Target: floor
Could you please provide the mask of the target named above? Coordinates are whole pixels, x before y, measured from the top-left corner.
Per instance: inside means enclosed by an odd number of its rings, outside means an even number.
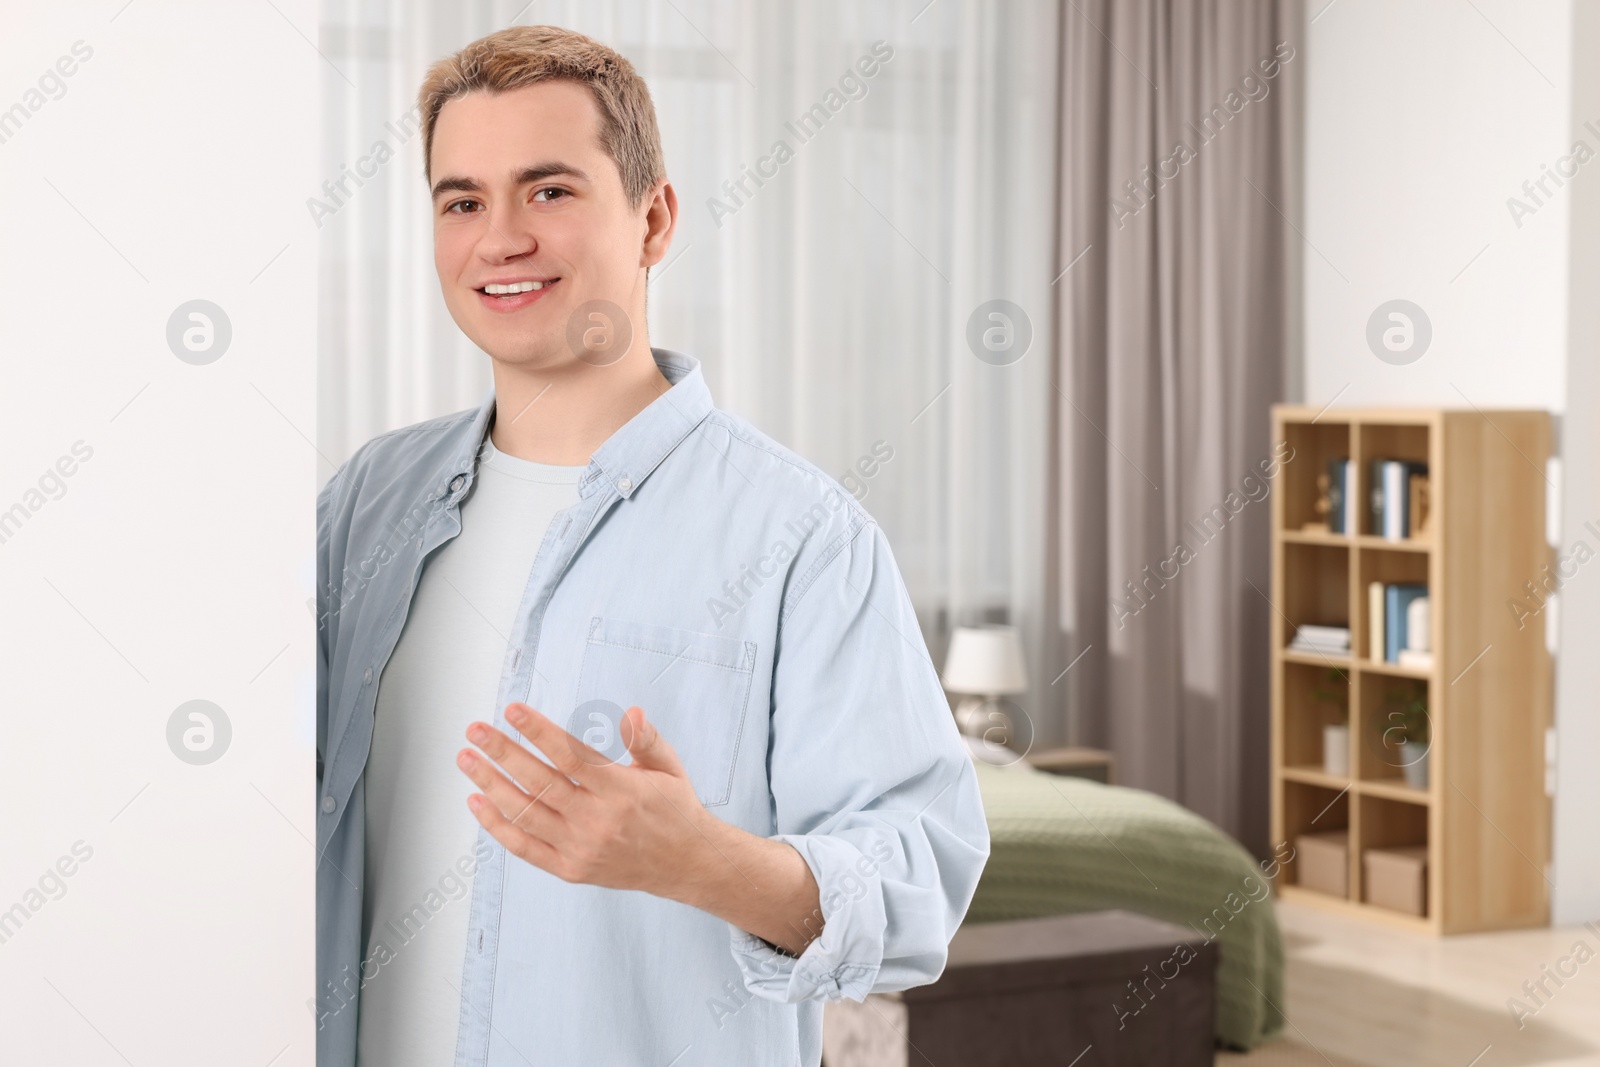
[[[1277,905],[1287,956],[1286,1035],[1247,1054],[1218,1053],[1217,1067],[1518,1067],[1537,1064],[1600,1067],[1600,925],[1433,938],[1396,930],[1282,901]],[[1526,1007],[1520,1026],[1507,1003],[1514,996]],[[1525,982],[1535,982],[1534,998],[1522,989]],[[1536,989],[1542,979],[1549,996]]]

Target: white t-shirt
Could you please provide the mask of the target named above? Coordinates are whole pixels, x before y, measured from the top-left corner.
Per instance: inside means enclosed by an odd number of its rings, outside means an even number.
[[[367,1067],[433,1067],[454,1062],[471,889],[457,862],[472,855],[479,826],[465,801],[478,787],[456,766],[456,752],[473,747],[464,734],[472,720],[492,722],[512,625],[538,548],[553,517],[577,501],[577,485],[586,467],[539,464],[500,453],[486,436],[473,490],[459,511],[463,530],[425,563],[400,638],[380,677],[370,755],[364,773],[366,828],[362,959],[377,935],[394,955],[363,985],[359,1007],[358,1064]]]

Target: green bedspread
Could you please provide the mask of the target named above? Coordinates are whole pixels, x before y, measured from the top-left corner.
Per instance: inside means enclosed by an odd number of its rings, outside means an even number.
[[[1282,1031],[1283,952],[1267,878],[1276,868],[1263,868],[1242,846],[1205,819],[1156,794],[1028,769],[975,764],[991,836],[991,854],[965,921],[979,923],[1121,907],[1190,928],[1218,943],[1216,1035],[1226,1045],[1249,1049]]]

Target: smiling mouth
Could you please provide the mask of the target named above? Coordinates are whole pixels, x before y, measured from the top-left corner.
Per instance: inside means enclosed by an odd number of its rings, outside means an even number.
[[[478,287],[476,291],[487,297],[510,301],[531,292],[540,292],[558,283],[561,279],[557,277],[539,281],[525,281],[505,285],[495,284]]]

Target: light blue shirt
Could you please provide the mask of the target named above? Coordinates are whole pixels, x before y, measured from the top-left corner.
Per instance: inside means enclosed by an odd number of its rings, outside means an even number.
[[[721,820],[797,848],[819,885],[822,932],[797,959],[712,914],[647,893],[568,883],[512,855],[480,828],[474,851],[455,864],[471,885],[467,945],[458,984],[442,984],[438,995],[461,1001],[455,1067],[600,1064],[814,1067],[820,1062],[823,1001],[925,985],[938,977],[990,850],[974,769],[954,724],[886,538],[870,517],[832,477],[714,405],[697,360],[656,348],[653,356],[672,386],[593,452],[574,505],[558,515],[539,545],[508,640],[495,705],[474,712],[520,741],[502,715],[507,703],[526,702],[610,756],[626,759],[615,726],[622,709],[637,703],[678,752],[704,806]],[[318,693],[317,1038],[319,1067],[354,1067],[360,984],[407,962],[400,936],[361,937],[364,822],[362,779],[373,732],[374,697],[428,554],[460,533],[459,505],[473,490],[477,456],[495,411],[492,392],[480,407],[383,434],[360,448],[318,495]]]

